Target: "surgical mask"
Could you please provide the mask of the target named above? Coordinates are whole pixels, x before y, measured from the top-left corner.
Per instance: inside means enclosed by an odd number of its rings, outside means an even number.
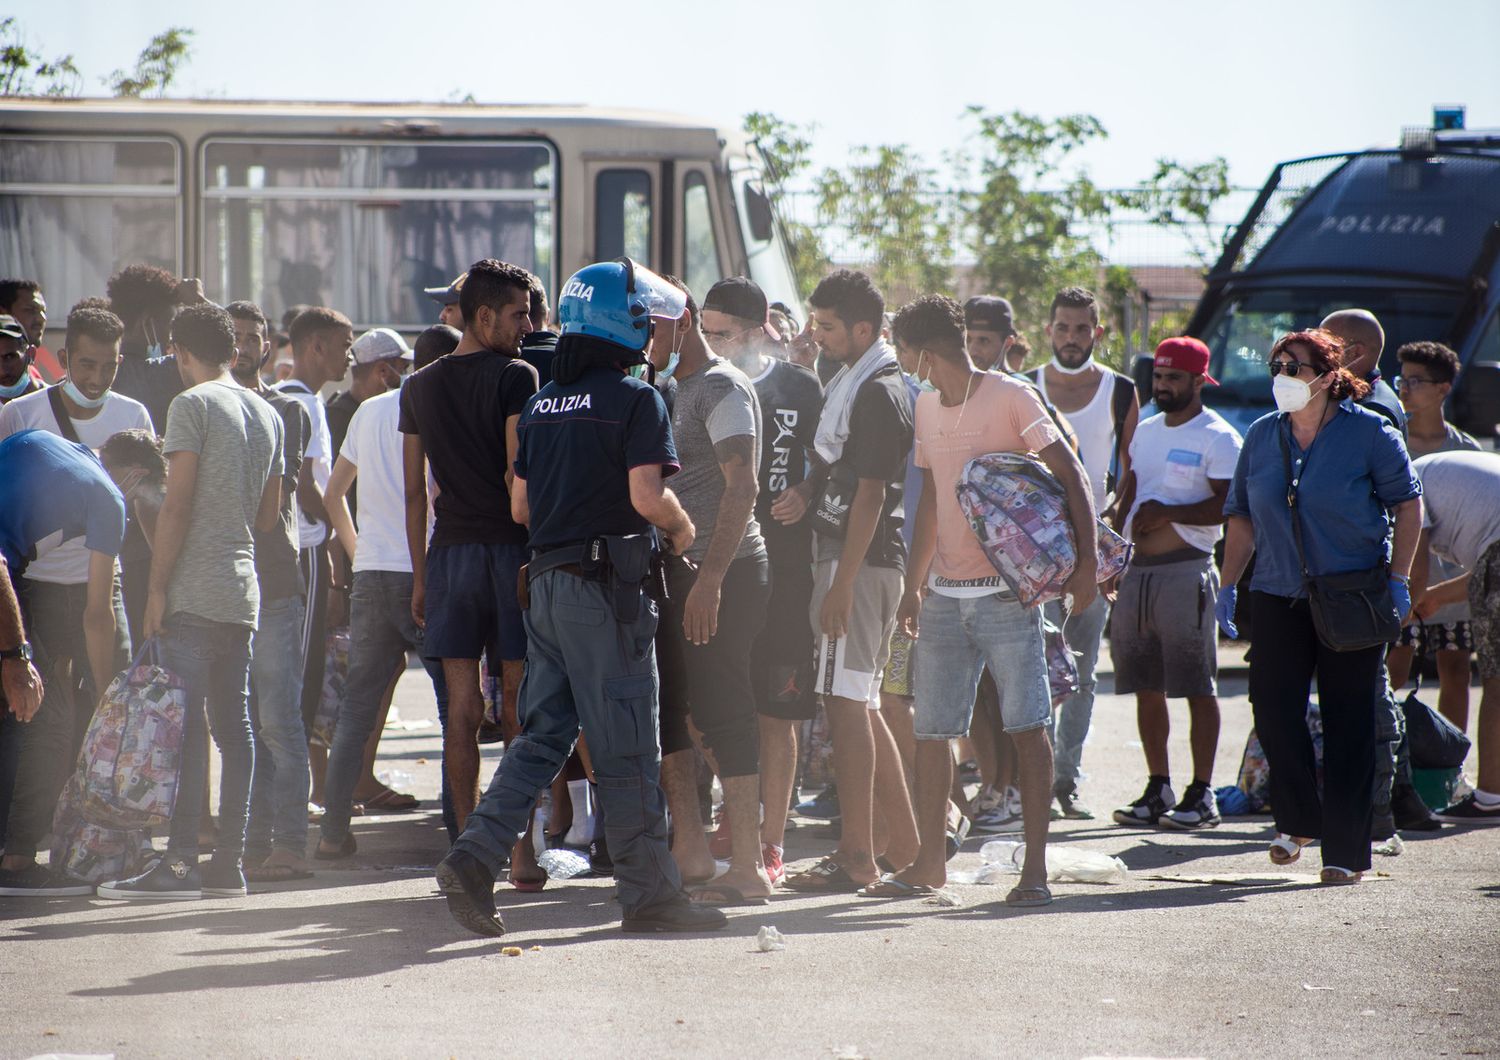
[[[32,384],[29,373],[23,373],[20,379],[14,384],[8,386],[0,385],[0,397],[7,400],[19,397],[25,394]]]
[[[1076,375],[1084,373],[1093,367],[1095,363],[1092,353],[1089,356],[1082,364],[1076,367],[1069,367],[1061,363],[1055,354],[1052,360],[1052,366],[1058,371],[1066,375]]]
[[[673,341],[674,347],[671,352],[667,365],[656,372],[656,378],[660,380],[670,379],[678,366],[680,359],[680,347],[677,341],[678,328],[674,320],[673,329]]]
[[[1302,410],[1310,402],[1312,395],[1311,385],[1297,378],[1279,374],[1273,380],[1273,397],[1279,412],[1292,413]]]
[[[108,399],[110,392],[107,390],[96,399],[90,398],[77,388],[69,376],[62,384],[64,394],[77,406],[87,409],[97,409],[103,406]]]
[[[159,343],[150,343],[147,349],[147,356],[148,360],[158,360],[164,358],[163,346]]]

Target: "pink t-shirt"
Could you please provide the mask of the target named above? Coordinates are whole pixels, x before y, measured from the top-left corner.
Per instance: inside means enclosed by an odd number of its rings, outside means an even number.
[[[937,543],[931,574],[944,581],[965,582],[996,579],[997,575],[958,504],[955,487],[967,462],[976,456],[1001,452],[1038,452],[1062,437],[1034,389],[1005,375],[989,371],[975,387],[964,406],[943,407],[938,392],[924,392],[918,398],[915,411],[915,464],[931,471],[936,497]]]

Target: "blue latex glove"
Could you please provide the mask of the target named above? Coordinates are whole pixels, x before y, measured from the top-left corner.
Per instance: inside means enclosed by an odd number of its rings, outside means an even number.
[[[1408,583],[1392,576],[1389,580],[1389,586],[1391,594],[1398,615],[1404,623],[1410,611],[1412,602]]]
[[[1215,617],[1220,630],[1231,639],[1238,640],[1238,631],[1234,621],[1234,616],[1237,598],[1237,586],[1229,585],[1221,588],[1216,598],[1215,611]]]

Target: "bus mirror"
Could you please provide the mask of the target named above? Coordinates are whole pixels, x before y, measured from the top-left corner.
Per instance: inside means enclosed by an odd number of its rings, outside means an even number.
[[[1143,408],[1153,400],[1153,380],[1154,358],[1151,354],[1142,354],[1137,356],[1134,365],[1133,378],[1138,393],[1139,405]]]
[[[764,243],[772,240],[774,233],[774,213],[769,199],[760,185],[756,183],[746,183],[744,197],[748,224],[752,238],[757,242]]]
[[[1453,423],[1482,440],[1494,440],[1500,419],[1500,363],[1488,362],[1469,363],[1462,371],[1453,403]]]

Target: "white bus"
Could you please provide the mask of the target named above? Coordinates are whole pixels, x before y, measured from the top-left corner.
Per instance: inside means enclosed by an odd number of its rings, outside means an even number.
[[[660,272],[679,274],[698,296],[725,275],[751,275],[773,300],[797,306],[797,287],[762,176],[763,160],[742,134],[676,115],[574,106],[513,106],[12,98],[0,100],[0,275],[39,281],[52,307],[55,326],[78,298],[104,295],[107,278],[125,264],[144,261],[183,276],[201,276],[207,296],[218,303],[245,297],[259,303],[274,321],[293,304],[326,304],[347,313],[360,328],[387,324],[410,332],[435,321],[436,308],[422,288],[444,286],[476,260],[495,256],[540,275],[551,296],[571,272],[590,262],[626,254]]]

